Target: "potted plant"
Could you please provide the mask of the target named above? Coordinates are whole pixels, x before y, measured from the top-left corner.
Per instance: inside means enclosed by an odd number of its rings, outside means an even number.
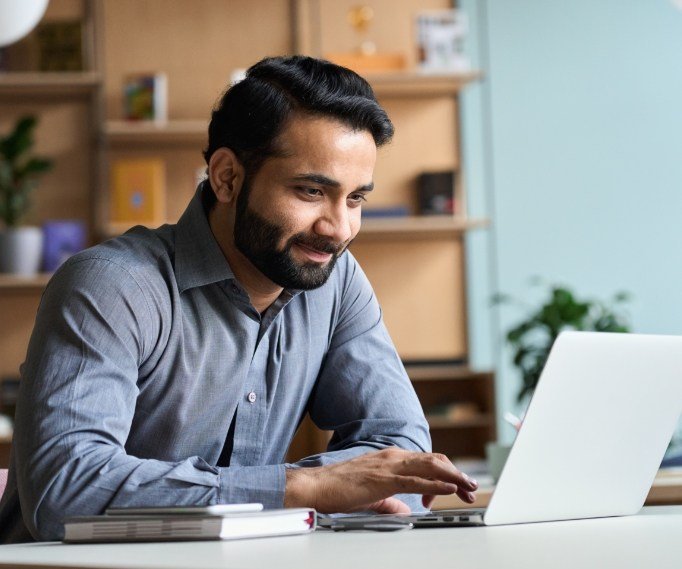
[[[5,226],[0,232],[0,271],[26,275],[34,274],[39,268],[42,249],[42,230],[37,227],[20,227],[20,221],[30,208],[30,195],[37,183],[38,176],[48,171],[52,166],[52,162],[44,157],[30,156],[34,143],[33,133],[38,120],[32,116],[24,116],[18,120],[13,129],[7,136],[0,138],[0,218]]]
[[[552,346],[560,332],[567,330],[628,333],[630,328],[627,315],[623,312],[622,305],[631,299],[627,292],[619,292],[608,302],[592,299],[578,299],[570,289],[564,286],[550,285],[548,296],[539,307],[529,309],[527,316],[506,333],[506,339],[513,351],[513,364],[519,372],[522,382],[517,397],[517,402],[522,403],[531,396],[536,387]],[[493,302],[522,304],[506,295],[496,295]]]
[[[622,305],[630,299],[629,294],[622,292],[615,294],[611,301],[605,302],[593,299],[579,299],[567,286],[550,285],[548,295],[539,307],[531,307],[506,295],[498,294],[493,299],[493,304],[520,304],[528,314],[505,334],[507,342],[512,348],[513,364],[518,371],[522,381],[517,396],[517,403],[522,403],[529,399],[537,385],[553,344],[560,333],[565,330],[595,331],[604,332],[629,332],[628,316],[622,311]],[[498,479],[512,445],[491,441],[486,447],[489,469],[494,480]],[[520,420],[509,412],[504,416],[516,429],[520,428]],[[540,284],[539,279],[534,279],[534,284]]]

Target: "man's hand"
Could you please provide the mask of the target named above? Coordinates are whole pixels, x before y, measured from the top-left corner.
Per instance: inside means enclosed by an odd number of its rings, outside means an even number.
[[[390,448],[376,452],[372,452],[350,460],[322,467],[293,469],[287,469],[287,473],[284,507],[306,506],[315,508],[322,513],[349,512],[363,510],[371,510],[381,513],[410,513],[408,506],[392,496],[401,493],[422,494],[424,507],[430,507],[436,495],[456,493],[465,502],[472,503],[475,498],[473,492],[478,488],[477,483],[455,468],[445,455],[433,453],[411,452],[395,448]]]

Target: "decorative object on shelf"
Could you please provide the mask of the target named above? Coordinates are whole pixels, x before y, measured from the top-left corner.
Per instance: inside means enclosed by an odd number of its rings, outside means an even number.
[[[372,7],[367,5],[358,5],[350,8],[347,14],[347,20],[359,39],[357,46],[349,52],[326,54],[326,58],[339,65],[350,68],[359,73],[365,73],[402,70],[406,67],[406,59],[403,53],[382,53],[378,52],[376,44],[369,39],[369,29],[374,18],[374,11]]]
[[[162,159],[152,158],[144,159],[121,159],[114,162],[111,169],[111,221],[115,223],[135,223],[153,226],[165,222],[165,166]]]
[[[67,259],[72,255],[84,249],[86,245],[86,230],[84,222],[77,220],[52,220],[44,222],[43,227],[44,244],[43,253],[43,270],[46,272],[53,272]]]
[[[167,121],[167,76],[163,73],[147,73],[145,74],[130,74],[125,77],[123,90],[124,118],[132,121],[147,120],[163,123]]]
[[[40,71],[62,72],[67,71],[80,71],[84,70],[83,59],[83,40],[82,25],[79,20],[71,21],[57,21],[41,23],[37,29],[39,60],[39,67]]]
[[[12,419],[8,416],[0,413],[0,439],[8,440],[12,438],[13,434],[13,423]]]
[[[419,175],[417,187],[419,210],[422,215],[454,214],[455,209],[454,186],[454,170],[437,172],[426,172]]]
[[[429,406],[423,410],[429,419],[437,418],[443,420],[448,420],[454,424],[467,422],[480,417],[482,412],[478,404],[472,401],[457,401]]]
[[[13,43],[19,40],[30,32],[38,23],[44,14],[48,4],[48,0],[0,0],[0,46],[5,46]]]
[[[522,383],[516,399],[520,404],[534,392],[552,346],[561,331],[571,330],[626,333],[630,331],[629,319],[621,307],[631,299],[627,292],[617,292],[609,303],[592,299],[578,299],[567,286],[550,285],[547,298],[537,308],[531,307],[527,316],[506,333],[506,339],[513,351],[513,364],[520,373]],[[512,303],[526,305],[506,295],[498,294],[493,297],[493,304]],[[534,278],[533,284],[541,284],[541,280]]]
[[[470,70],[470,62],[464,51],[464,42],[468,29],[468,22],[466,16],[461,10],[456,9],[419,12],[416,16],[418,55],[418,66],[421,71],[431,73],[462,72]]]
[[[498,442],[488,442],[485,448],[488,470],[493,483],[496,483],[502,472],[505,463],[511,450],[512,445]]]
[[[17,401],[20,382],[20,377],[3,377],[0,381],[0,413],[10,417],[15,417],[15,410]]]
[[[52,166],[52,162],[44,157],[29,156],[34,143],[33,133],[38,120],[32,116],[24,116],[18,120],[12,132],[0,139],[0,218],[4,223],[4,228],[0,233],[0,272],[7,272],[24,275],[36,274],[40,266],[42,247],[42,230],[37,227],[18,227],[19,223],[30,207],[30,195],[36,184],[38,176],[48,171]]]

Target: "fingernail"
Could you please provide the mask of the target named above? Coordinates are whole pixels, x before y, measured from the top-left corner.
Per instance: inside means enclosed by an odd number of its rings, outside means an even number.
[[[477,480],[470,478],[469,481],[473,486],[478,487],[478,483]]]
[[[472,493],[468,493],[468,497],[470,502],[474,502],[475,500],[475,495]]]

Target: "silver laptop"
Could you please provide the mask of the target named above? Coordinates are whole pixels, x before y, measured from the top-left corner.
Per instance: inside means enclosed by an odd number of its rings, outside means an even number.
[[[521,427],[487,508],[480,510],[452,510],[402,518],[416,527],[462,525],[496,525],[630,515],[638,512],[643,505],[682,411],[682,337],[588,332],[563,332],[555,342]]]

